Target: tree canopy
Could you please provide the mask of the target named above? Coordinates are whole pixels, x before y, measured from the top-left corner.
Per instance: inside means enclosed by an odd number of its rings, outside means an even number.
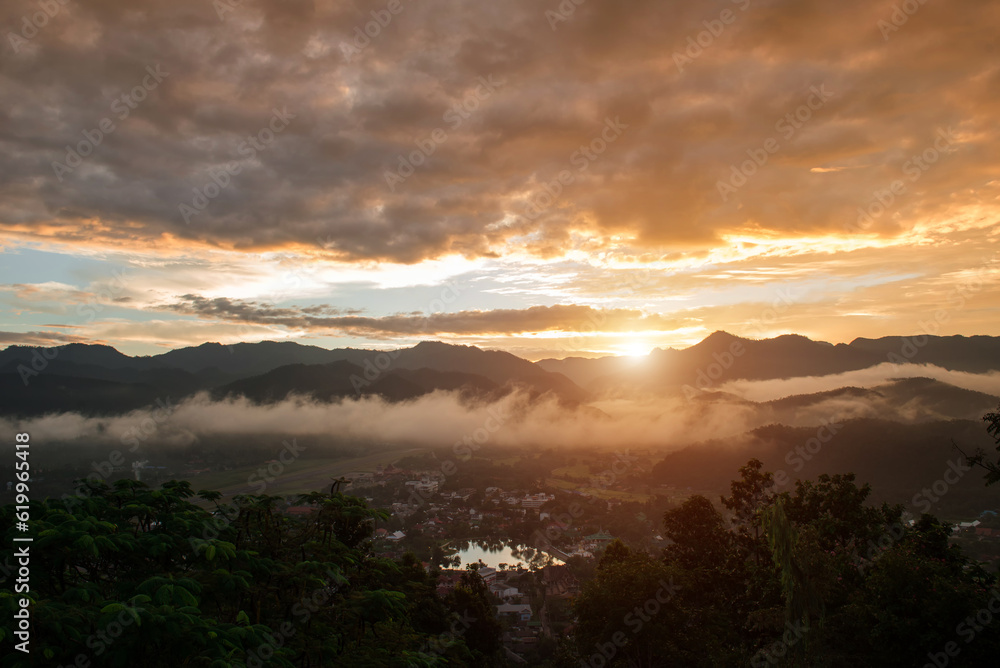
[[[31,546],[31,653],[8,652],[1,666],[203,666],[207,668],[303,667],[340,665],[382,667],[492,665],[499,653],[499,631],[482,597],[485,589],[478,575],[470,572],[452,598],[437,597],[433,579],[411,555],[397,561],[375,557],[370,544],[375,524],[387,515],[367,507],[363,500],[335,492],[306,494],[297,500],[313,509],[307,516],[295,519],[279,511],[283,499],[267,495],[236,496],[231,503],[220,504],[218,492],[194,492],[188,482],[170,482],[155,490],[138,481],[122,480],[112,485],[90,483],[86,496],[32,502],[31,513],[35,539]],[[3,643],[11,643],[18,595],[13,594],[14,570],[4,571],[0,599]],[[14,507],[6,506],[0,516],[8,545],[14,534]]]
[[[947,541],[952,529],[926,513],[910,523],[902,520],[902,507],[869,504],[870,487],[857,484],[853,475],[822,475],[815,481],[799,481],[793,490],[775,493],[772,477],[757,460],[749,461],[721,505],[733,514],[729,523],[707,498],[695,495],[663,516],[664,532],[671,542],[658,560],[612,543],[574,605],[579,618],[576,661],[592,659],[588,665],[637,668],[664,666],[919,666],[928,665],[970,666],[993,665],[1000,649],[1000,595],[995,574],[988,573]],[[654,584],[670,577],[677,592],[637,629],[629,617],[655,599]]]

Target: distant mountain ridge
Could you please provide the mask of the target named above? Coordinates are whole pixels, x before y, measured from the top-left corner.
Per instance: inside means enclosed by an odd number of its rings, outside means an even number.
[[[981,420],[942,420],[909,424],[876,418],[857,418],[838,422],[829,432],[829,441],[810,451],[803,446],[818,435],[816,427],[795,427],[779,424],[767,425],[733,438],[692,443],[667,454],[650,469],[650,482],[707,490],[727,490],[731,477],[725,472],[743,465],[751,458],[761,459],[765,470],[776,474],[777,491],[793,491],[795,479],[813,479],[822,473],[833,474],[854,473],[859,483],[869,483],[877,492],[872,500],[876,502],[902,503],[915,515],[922,511],[914,503],[914,495],[950,470],[950,464],[964,461],[955,443],[969,453],[979,448],[989,449],[993,443],[983,429]],[[976,515],[985,508],[996,507],[993,492],[984,488],[982,473],[973,469],[950,487],[946,495],[935,497],[934,512]]]
[[[441,389],[486,396],[520,387],[536,394],[552,393],[561,400],[576,404],[616,386],[651,393],[688,386],[714,390],[718,384],[735,379],[759,380],[827,375],[862,369],[889,361],[931,364],[952,370],[979,373],[1000,370],[1000,337],[980,336],[859,338],[848,344],[831,344],[792,334],[764,340],[746,340],[720,331],[684,350],[656,349],[647,358],[572,358],[531,362],[506,352],[429,341],[399,350],[329,349],[290,342],[239,343],[229,346],[211,342],[152,356],[128,356],[107,345],[73,344],[51,348],[12,346],[0,351],[0,414],[31,415],[70,410],[96,414],[120,413],[147,405],[159,397],[182,398],[204,390],[215,396],[244,396],[262,403],[297,394],[329,400],[339,397],[378,395],[394,402]],[[963,401],[949,396],[949,405]]]
[[[31,360],[36,350],[58,351],[53,360],[83,365],[100,366],[111,369],[129,369],[135,371],[148,371],[158,369],[175,369],[191,373],[215,369],[219,373],[237,377],[246,377],[260,374],[288,364],[323,364],[341,360],[360,362],[366,357],[378,353],[374,351],[347,348],[334,350],[291,342],[264,341],[256,343],[240,343],[229,345],[209,343],[169,351],[158,355],[132,357],[121,353],[112,347],[98,344],[72,344],[44,349],[21,346],[11,346],[0,352],[0,370],[6,369],[13,360],[22,363]]]
[[[226,346],[213,342],[147,357],[129,357],[109,346],[77,344],[45,349],[12,346],[0,352],[0,413],[26,416],[71,410],[96,415],[120,413],[145,406],[159,397],[169,396],[177,399],[207,390],[215,397],[244,396],[259,403],[278,401],[294,393],[326,401],[344,397],[378,395],[390,401],[401,401],[439,390],[458,391],[468,395],[490,396],[520,388],[537,395],[553,393],[563,402],[578,403],[586,394],[570,380],[509,353],[427,341],[410,348],[388,351],[353,349],[328,349],[289,342],[260,342]]]
[[[260,404],[277,402],[294,395],[310,397],[320,401],[331,401],[339,398],[377,395],[390,401],[402,401],[415,398],[437,390],[458,391],[470,395],[488,396],[499,389],[498,385],[480,375],[436,370],[425,368],[419,370],[391,369],[368,380],[363,367],[344,360],[322,365],[286,365],[266,373],[222,386],[212,392],[218,398],[242,396]]]
[[[569,358],[561,360],[544,359],[535,363],[544,369],[563,374],[587,390],[598,391],[621,385],[637,386],[649,389],[686,385],[697,387],[741,379],[758,380],[830,375],[867,368],[884,362],[930,364],[950,370],[978,373],[1000,370],[1000,337],[981,336],[857,338],[849,344],[836,344],[814,341],[799,335],[784,335],[772,339],[756,340],[745,339],[723,332],[715,332],[698,344],[682,350],[656,348],[641,365],[628,358]]]

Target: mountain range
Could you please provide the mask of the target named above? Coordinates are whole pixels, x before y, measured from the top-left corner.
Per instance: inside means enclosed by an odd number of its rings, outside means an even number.
[[[641,362],[629,357],[542,359],[535,364],[546,370],[564,375],[586,390],[599,391],[622,385],[652,389],[659,387],[690,385],[699,388],[732,380],[761,380],[830,375],[867,368],[886,362],[935,365],[949,370],[978,373],[1000,370],[1000,337],[982,336],[952,336],[886,337],[878,339],[859,338],[846,345],[814,341],[799,335],[787,335],[761,340],[743,339],[721,331],[714,333],[699,343],[686,349],[655,349]]]
[[[874,418],[860,418],[833,425],[823,436],[828,442],[818,443],[816,427],[794,427],[778,424],[763,426],[734,439],[699,442],[669,453],[650,470],[650,482],[700,489],[727,489],[732,476],[729,472],[753,458],[761,459],[765,470],[777,474],[778,492],[791,491],[797,479],[815,479],[822,473],[855,473],[859,482],[870,484],[876,492],[872,501],[900,503],[917,516],[922,512],[943,512],[975,516],[984,508],[995,503],[995,492],[984,488],[982,471],[964,466],[963,452],[974,452],[978,447],[989,451],[992,441],[986,434],[980,421],[944,420],[927,423],[909,424]],[[926,503],[920,493],[950,472],[954,467],[959,473],[957,482],[949,486],[947,494],[928,497]],[[811,441],[820,444],[810,450],[805,445]]]
[[[552,393],[563,402],[574,405],[620,387],[651,394],[686,386],[709,390],[728,380],[761,380],[827,375],[862,369],[888,362],[931,364],[948,370],[981,373],[1000,370],[1000,337],[970,336],[857,339],[848,344],[829,344],[793,334],[765,340],[744,339],[719,331],[687,349],[656,349],[645,358],[624,357],[545,359],[534,363],[506,352],[428,341],[400,350],[328,349],[291,342],[267,342],[227,345],[208,343],[152,356],[128,356],[106,345],[72,344],[47,349],[11,346],[0,352],[0,414],[25,416],[67,411],[99,415],[122,413],[149,405],[163,395],[177,399],[207,390],[213,397],[244,396],[257,403],[278,401],[294,394],[328,401],[343,397],[378,395],[389,401],[407,400],[439,389],[488,398],[520,388],[537,395]],[[939,400],[957,406],[968,399],[940,382],[934,386]],[[932,386],[911,384],[905,390],[926,395]]]
[[[292,394],[328,401],[338,398],[377,395],[391,401],[405,400],[438,390],[455,390],[488,398],[518,388],[537,394],[551,393],[572,404],[584,399],[584,392],[569,379],[506,352],[429,342],[396,351],[350,349],[332,350],[289,342],[265,342],[228,345],[209,343],[153,356],[131,357],[105,345],[72,344],[46,349],[12,346],[0,352],[0,414],[24,416],[70,411],[93,415],[119,414],[149,405],[157,399],[168,395],[176,400],[206,390],[216,399],[240,395],[259,403],[278,401]]]

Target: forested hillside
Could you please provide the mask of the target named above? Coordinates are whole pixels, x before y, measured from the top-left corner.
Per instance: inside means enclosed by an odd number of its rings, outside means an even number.
[[[315,510],[304,519],[293,519],[277,512],[277,497],[239,496],[233,504],[214,506],[217,493],[201,492],[197,496],[210,511],[192,502],[194,494],[188,482],[168,483],[157,489],[126,479],[112,486],[92,485],[87,496],[32,503],[31,581],[29,597],[32,631],[30,654],[8,651],[2,666],[140,666],[171,668],[179,666],[231,667],[380,666],[497,666],[500,632],[481,579],[471,570],[451,595],[443,599],[435,594],[432,579],[412,557],[396,562],[374,557],[369,548],[375,521],[386,516],[353,496],[316,493],[300,500]],[[17,571],[8,555],[2,581],[3,643],[11,648],[14,616],[19,606],[12,592]],[[5,506],[2,519],[6,545],[14,545],[14,506]]]

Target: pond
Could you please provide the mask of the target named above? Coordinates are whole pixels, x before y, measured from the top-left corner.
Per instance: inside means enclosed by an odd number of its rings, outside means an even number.
[[[467,564],[481,561],[487,566],[499,569],[499,564],[504,563],[511,568],[516,568],[519,564],[527,569],[532,565],[540,567],[550,564],[562,564],[562,561],[554,557],[532,547],[499,543],[495,544],[480,542],[466,542],[462,543],[453,543],[444,550],[449,557],[461,559],[458,565],[453,563],[452,568],[464,568]]]

